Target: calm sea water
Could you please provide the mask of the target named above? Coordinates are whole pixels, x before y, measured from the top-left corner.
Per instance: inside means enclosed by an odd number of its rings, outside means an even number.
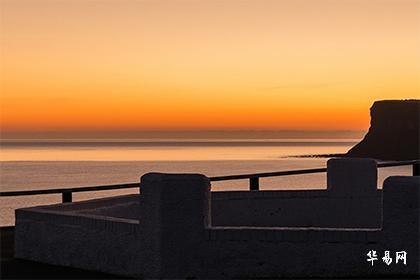
[[[132,182],[138,182],[141,175],[150,172],[193,172],[213,176],[321,167],[325,166],[328,158],[302,157],[296,156],[309,155],[344,153],[358,140],[314,139],[270,139],[266,140],[214,140],[150,141],[146,140],[124,141],[3,141],[0,151],[0,183],[2,191],[25,190],[113,184]],[[312,174],[261,179],[261,189],[319,189],[326,188],[326,174]],[[1,225],[14,224],[14,209],[27,206],[57,203],[62,199],[59,195],[39,195],[41,196],[0,198]],[[212,190],[245,190],[249,186],[246,180],[213,183]],[[119,194],[134,193],[139,190],[125,190],[74,194],[74,201],[92,198]],[[379,187],[388,175],[410,175],[410,167],[382,168],[379,173]]]

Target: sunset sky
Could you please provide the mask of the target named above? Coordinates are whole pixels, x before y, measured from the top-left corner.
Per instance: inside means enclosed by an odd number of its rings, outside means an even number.
[[[0,0],[1,6],[0,70],[1,88],[1,129],[3,136],[9,133],[53,131],[60,133],[75,131],[109,131],[238,129],[301,130],[366,130],[369,125],[369,108],[376,99],[420,98],[420,0],[330,0],[250,1],[220,0],[206,1],[152,0],[148,1],[106,0]]]

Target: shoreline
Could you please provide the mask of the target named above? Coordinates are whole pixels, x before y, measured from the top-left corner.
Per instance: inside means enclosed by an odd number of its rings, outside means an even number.
[[[330,158],[337,157],[339,158],[344,157],[347,155],[344,153],[336,153],[332,154],[315,154],[301,155],[297,155],[281,157],[282,158]]]

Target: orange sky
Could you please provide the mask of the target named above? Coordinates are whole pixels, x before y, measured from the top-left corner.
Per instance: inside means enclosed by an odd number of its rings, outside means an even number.
[[[58,0],[0,0],[1,14],[1,100],[1,133],[36,131],[108,130],[193,129],[276,129],[321,130],[366,130],[369,124],[369,108],[374,100],[386,99],[420,98],[420,0],[331,0],[249,1],[221,0],[207,1],[149,0],[139,1],[117,0],[112,1]]]

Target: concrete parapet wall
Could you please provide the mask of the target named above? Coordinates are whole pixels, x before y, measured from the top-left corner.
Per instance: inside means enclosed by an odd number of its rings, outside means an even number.
[[[16,210],[15,241],[15,257],[46,263],[65,266],[69,266],[91,270],[96,270],[119,275],[125,275],[140,276],[143,264],[143,254],[138,254],[142,238],[140,233],[138,220],[122,219],[64,212],[60,211],[60,206],[50,206],[48,207],[38,207]]]
[[[380,239],[381,229],[357,229],[353,228],[343,229],[338,228],[334,229],[316,228],[298,228],[286,227],[282,228],[270,227],[211,227],[206,232],[206,241],[255,241],[278,242],[309,243],[317,242],[320,243],[365,243],[369,242],[374,243],[378,243]]]
[[[331,195],[330,191],[324,190],[312,191],[266,191],[252,192],[246,191],[242,192],[212,192],[212,217],[213,225],[222,226],[278,226],[283,227],[287,226],[294,227],[356,227],[377,228],[381,226],[382,221],[382,191],[378,191],[368,194],[357,196],[341,196]]]
[[[129,203],[138,203],[138,195],[123,195],[119,196],[116,196],[104,198],[87,200],[85,201],[81,201],[74,203],[60,203],[46,206],[42,206],[37,209],[49,209],[55,206],[60,207],[60,212],[67,212],[90,211],[98,211],[102,210],[111,206],[114,207],[118,205],[125,205]]]
[[[366,254],[373,245],[363,241],[353,241],[339,242],[335,239],[333,242],[325,241],[284,240],[280,241],[274,240],[247,239],[241,241],[218,238],[207,242],[207,249],[204,258],[205,264],[197,277],[208,278],[237,278],[244,277],[251,278],[256,277],[260,278],[303,277],[327,277],[366,276],[378,274],[378,270],[372,269],[366,261]]]
[[[420,272],[419,265],[419,203],[420,177],[390,177],[385,182],[384,186],[383,227],[376,229],[342,229],[308,228],[242,227],[212,227],[207,231],[206,239],[208,245],[206,259],[203,275],[214,277],[296,277],[370,277],[403,275],[418,276]],[[405,251],[407,255],[407,265],[399,264],[388,266],[380,259],[385,251],[390,251],[395,263],[395,252]],[[367,260],[367,252],[374,250],[378,253],[378,261],[373,268]]]
[[[230,192],[216,192],[212,194],[213,200],[213,225],[246,226],[270,226],[313,227],[357,227],[376,228],[381,226],[382,220],[382,198],[381,191],[377,189],[377,166],[376,161],[369,159],[329,159],[327,166],[327,190],[288,191]]]
[[[340,277],[406,275],[414,276],[419,274],[419,177],[391,177],[385,181],[383,193],[383,208],[381,203],[381,192],[374,190],[371,183],[373,176],[366,180],[355,180],[362,185],[366,183],[357,196],[348,193],[348,186],[338,190],[298,192],[288,192],[210,193],[210,181],[205,176],[197,174],[166,174],[150,173],[141,178],[141,195],[118,198],[115,205],[111,206],[103,200],[96,200],[91,203],[78,203],[16,210],[16,257],[56,264],[91,269],[122,275],[150,278],[164,278],[301,277]],[[407,265],[386,266],[379,257],[378,265],[373,267],[367,260],[367,254],[371,249],[383,254],[385,250],[408,252]],[[139,220],[120,218],[130,209],[138,212]],[[332,178],[333,186],[341,185],[339,178]],[[337,172],[343,172],[342,161],[338,161]],[[383,220],[377,220],[383,209]],[[272,212],[276,207],[281,210],[276,213]],[[140,202],[134,207],[133,199]],[[119,215],[104,216],[112,212]],[[376,229],[371,222],[379,224]],[[370,160],[363,162],[370,166]],[[124,202],[131,206],[124,208]],[[360,162],[352,160],[352,165]]]

